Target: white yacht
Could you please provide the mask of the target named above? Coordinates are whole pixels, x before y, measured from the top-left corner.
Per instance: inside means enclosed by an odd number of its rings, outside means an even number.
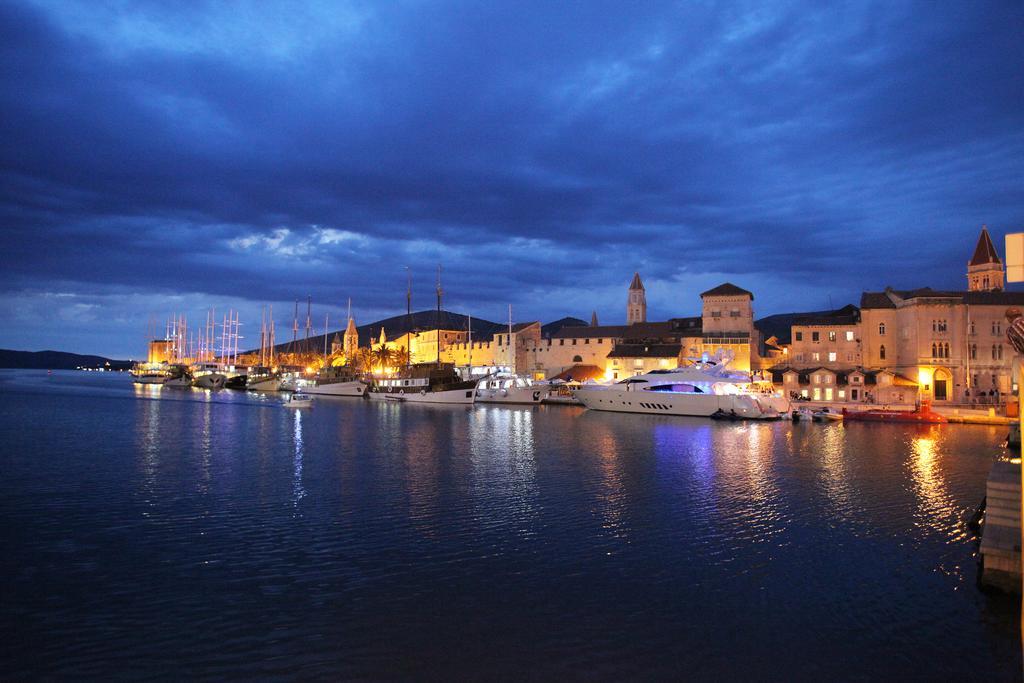
[[[447,404],[474,404],[478,380],[462,380],[451,363],[426,363],[413,365],[392,377],[375,379],[366,394],[372,400],[383,400],[414,403]]]
[[[295,409],[302,408],[308,408],[312,407],[313,403],[312,397],[304,393],[298,392],[288,394],[283,404],[283,407]]]
[[[130,371],[133,377],[133,382],[140,384],[164,384],[171,376],[167,363],[136,363]]]
[[[479,380],[476,391],[476,401],[486,403],[529,404],[542,402],[547,398],[551,390],[549,385],[534,383],[531,379],[509,373],[499,373]]]
[[[202,362],[193,367],[192,374],[194,378],[193,386],[205,389],[218,389],[223,388],[228,378],[220,364],[213,362]]]
[[[724,363],[709,361],[696,361],[692,365],[671,370],[656,370],[620,381],[609,386],[583,384],[575,392],[575,396],[587,409],[621,412],[691,416],[723,416],[748,419],[776,419],[790,410],[789,401],[773,389],[770,382],[753,380],[749,374],[729,371]]]
[[[350,368],[343,366],[322,368],[312,380],[302,380],[302,389],[305,393],[317,395],[364,397],[369,387],[368,383],[359,378]]]

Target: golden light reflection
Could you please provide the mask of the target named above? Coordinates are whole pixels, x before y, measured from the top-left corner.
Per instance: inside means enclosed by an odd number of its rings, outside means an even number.
[[[955,542],[967,538],[967,527],[960,523],[960,512],[949,493],[940,464],[940,450],[938,446],[939,428],[933,427],[926,432],[914,436],[911,443],[910,464],[913,487],[918,499],[918,504],[915,513],[915,525],[948,535],[947,542]]]

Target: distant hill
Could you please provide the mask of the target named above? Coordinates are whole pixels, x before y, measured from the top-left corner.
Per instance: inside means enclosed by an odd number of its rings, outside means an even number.
[[[357,326],[360,347],[366,347],[378,339],[383,328],[388,339],[392,340],[410,331],[433,330],[437,325],[438,315],[436,310],[425,310],[412,313],[411,317],[404,314],[362,325]],[[473,338],[482,341],[490,340],[495,333],[506,329],[506,325],[478,318],[472,318]],[[467,330],[469,318],[465,315],[442,310],[440,314],[440,325],[442,329],[459,330]],[[309,337],[308,341],[299,340],[299,349],[304,342],[311,351],[322,351],[325,347],[325,335],[321,334]],[[342,338],[345,330],[343,328],[326,333],[328,350],[335,334]],[[288,352],[292,341],[288,341],[275,345],[277,352]]]
[[[112,369],[127,369],[131,367],[131,361],[114,360],[103,357],[91,355],[84,355],[50,350],[34,352],[0,349],[0,367],[5,368],[36,369],[75,369],[79,367],[96,368],[108,366]]]

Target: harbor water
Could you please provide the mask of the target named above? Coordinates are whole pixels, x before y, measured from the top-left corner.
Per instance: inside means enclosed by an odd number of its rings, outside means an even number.
[[[965,524],[984,494],[986,477],[1005,437],[1005,426],[716,422],[698,419],[591,412],[564,406],[422,406],[318,397],[309,410],[285,410],[278,395],[134,386],[126,374],[0,370],[0,518],[2,522],[3,665],[4,679],[64,678],[496,679],[1019,680],[1021,663],[1017,602],[977,589],[977,541]]]

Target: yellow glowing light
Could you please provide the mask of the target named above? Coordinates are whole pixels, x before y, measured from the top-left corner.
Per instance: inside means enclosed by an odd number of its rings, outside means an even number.
[[[918,375],[919,384],[926,386],[931,383],[931,375],[930,370],[922,367],[919,371],[919,377]]]
[[[313,374],[314,372],[314,368],[310,366],[307,366],[305,369],[306,374]]]

